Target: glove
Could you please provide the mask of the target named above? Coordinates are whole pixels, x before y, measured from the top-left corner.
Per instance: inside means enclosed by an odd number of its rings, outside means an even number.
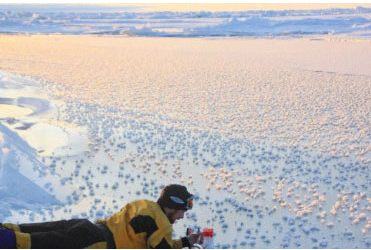
[[[198,244],[202,244],[203,242],[203,234],[201,233],[197,233],[199,234],[192,234],[188,236],[188,240],[189,240],[191,246],[192,246],[197,243]]]

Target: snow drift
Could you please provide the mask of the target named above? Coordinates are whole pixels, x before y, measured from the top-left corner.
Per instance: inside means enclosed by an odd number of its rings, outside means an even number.
[[[36,151],[15,133],[10,130],[0,123],[0,211],[0,221],[2,221],[5,216],[10,216],[12,209],[31,208],[36,211],[42,208],[46,208],[52,205],[61,204],[51,193],[50,191],[37,185],[44,182],[38,180],[45,170],[45,166],[36,159]]]

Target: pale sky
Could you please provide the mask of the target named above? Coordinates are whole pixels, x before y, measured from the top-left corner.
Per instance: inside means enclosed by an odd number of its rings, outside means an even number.
[[[298,9],[315,9],[338,8],[354,8],[360,6],[371,8],[371,3],[337,3],[339,4],[331,3],[323,3],[325,4],[317,3],[267,3],[263,4],[251,3],[235,3],[233,4],[223,3],[163,3],[159,4],[153,3],[147,4],[134,4],[136,5],[140,5],[148,7],[147,11],[212,11],[236,11],[259,10],[275,10]]]
[[[86,4],[89,5],[97,5],[116,6],[143,7],[138,9],[134,8],[133,10],[140,11],[237,11],[260,10],[277,10],[300,9],[316,9],[339,8],[353,8],[360,6],[371,8],[371,3],[275,3],[241,3],[234,1],[238,3],[206,3],[197,3],[190,1],[193,3],[157,3],[149,1],[146,3],[123,3],[118,0],[110,0],[110,4],[89,1],[87,0],[74,1],[74,2],[63,0],[58,0],[50,1],[45,0],[33,1],[33,2],[25,0],[13,0],[12,3],[41,4],[66,4],[66,3],[82,5]],[[5,0],[0,0],[0,3],[6,4]]]

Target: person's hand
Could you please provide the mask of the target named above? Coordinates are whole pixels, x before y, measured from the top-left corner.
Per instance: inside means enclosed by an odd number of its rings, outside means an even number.
[[[200,244],[204,243],[203,242],[203,234],[201,233],[197,234],[192,234],[188,236],[188,240],[189,240],[191,246],[192,246],[197,243]]]

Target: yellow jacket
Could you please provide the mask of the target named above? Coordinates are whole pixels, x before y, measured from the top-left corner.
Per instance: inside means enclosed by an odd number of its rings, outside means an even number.
[[[159,205],[155,202],[147,200],[138,200],[128,204],[119,212],[105,220],[100,220],[96,222],[104,224],[111,230],[117,248],[132,248],[130,249],[138,248],[142,249],[149,248],[181,248],[185,246],[186,239],[174,240],[172,238],[172,231],[173,233],[172,225]]]

